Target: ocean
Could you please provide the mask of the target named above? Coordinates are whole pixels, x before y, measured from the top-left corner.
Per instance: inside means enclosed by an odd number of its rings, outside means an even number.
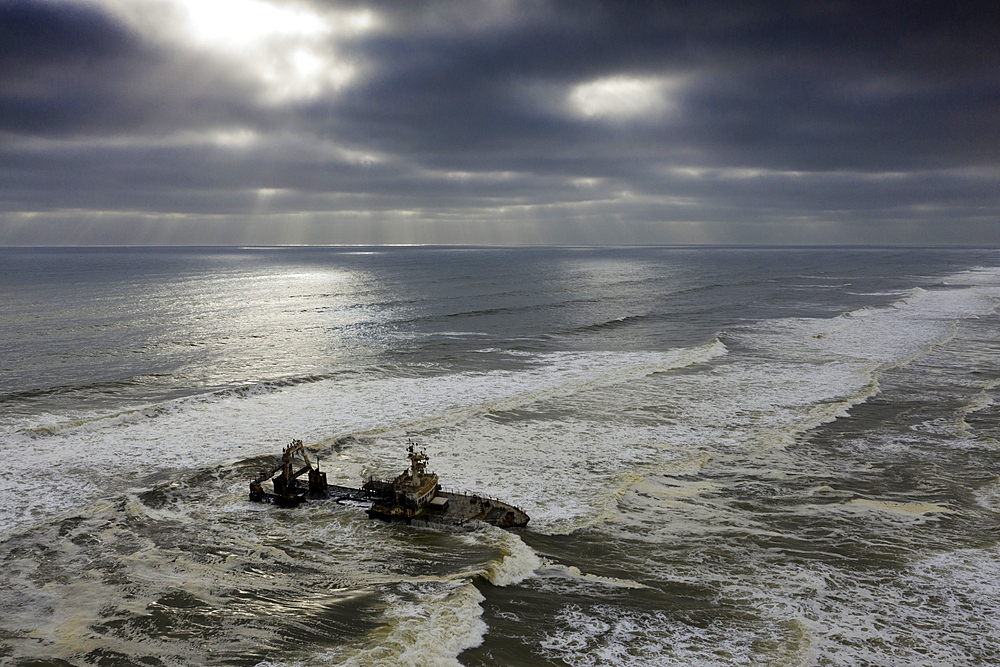
[[[279,248],[0,248],[0,665],[426,665],[503,666],[1000,665],[1000,251],[965,249],[283,247]],[[336,485],[356,486],[369,476],[392,477],[404,470],[407,438],[421,442],[445,488],[500,497],[525,509],[532,518],[526,529],[431,530],[369,520],[363,507],[318,501],[291,510],[248,502],[248,481],[300,438]]]

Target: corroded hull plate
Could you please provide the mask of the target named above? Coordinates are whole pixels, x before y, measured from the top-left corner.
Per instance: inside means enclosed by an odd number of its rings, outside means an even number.
[[[372,503],[366,511],[369,517],[418,525],[455,527],[483,523],[506,528],[526,526],[529,516],[518,507],[496,499],[477,495],[442,491],[436,475],[426,470],[427,456],[411,442],[408,448],[411,467],[393,480],[369,479],[360,489],[327,484],[327,476],[310,462],[301,441],[294,440],[283,452],[282,461],[250,482],[250,500],[293,508],[308,499],[323,499],[354,503]],[[305,466],[296,470],[292,460],[299,453]],[[304,489],[297,479],[308,472],[308,489]],[[269,479],[275,492],[265,492],[262,484]]]

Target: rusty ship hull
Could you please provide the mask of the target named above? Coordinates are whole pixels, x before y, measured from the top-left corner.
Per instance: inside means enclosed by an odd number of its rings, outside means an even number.
[[[411,443],[408,449],[411,467],[392,480],[369,479],[361,488],[328,485],[326,475],[310,462],[301,441],[296,440],[283,450],[282,461],[250,481],[250,500],[287,507],[294,507],[309,500],[332,500],[339,503],[368,504],[367,515],[371,518],[404,523],[417,526],[462,527],[484,523],[505,528],[523,527],[530,521],[527,512],[514,505],[492,497],[442,490],[437,475],[426,471],[427,456]],[[296,470],[295,454],[302,458],[304,465]],[[269,480],[274,492],[266,491],[264,485]]]
[[[525,526],[529,520],[528,515],[521,509],[511,504],[495,499],[469,494],[439,491],[434,499],[444,501],[431,506],[415,510],[390,501],[376,500],[366,512],[369,517],[389,521],[400,521],[413,525],[463,526],[480,522],[506,528]]]

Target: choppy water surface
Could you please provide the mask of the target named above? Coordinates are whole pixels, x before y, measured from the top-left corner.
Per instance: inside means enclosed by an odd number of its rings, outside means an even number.
[[[1000,663],[1000,427],[999,252],[919,250],[286,248],[278,249],[0,249],[0,413],[0,663],[140,665],[934,665]],[[433,468],[451,488],[489,493],[520,505],[533,517],[527,530],[429,531],[367,520],[362,508],[320,502],[289,511],[247,502],[247,480],[292,438],[303,439],[338,484],[399,473],[408,435],[426,444]]]

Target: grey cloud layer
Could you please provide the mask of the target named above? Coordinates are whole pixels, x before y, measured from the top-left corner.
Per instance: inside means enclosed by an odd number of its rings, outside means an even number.
[[[145,32],[99,4],[14,1],[0,4],[0,243],[87,241],[78,230],[89,230],[95,242],[292,242],[290,228],[310,242],[609,242],[797,242],[1000,243],[1000,12],[990,3],[885,2],[827,3],[655,3],[522,2],[318,3],[297,6],[316,13],[370,10],[378,22],[372,31],[329,36],[331,52],[356,71],[347,84],[285,99],[268,98],[265,81],[242,68],[239,56]],[[573,87],[615,77],[660,91],[663,107],[634,113],[573,113]]]

